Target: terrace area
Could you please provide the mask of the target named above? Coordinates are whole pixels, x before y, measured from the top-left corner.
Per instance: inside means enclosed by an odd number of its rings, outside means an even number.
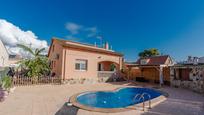
[[[71,96],[77,93],[86,91],[107,90],[112,90],[116,88],[123,87],[132,86],[136,87],[140,86],[147,87],[156,87],[158,86],[148,84],[138,83],[118,82],[116,83],[111,83],[81,84],[67,85],[69,84],[59,85],[43,85],[25,86],[21,86],[17,87],[15,91],[8,96],[5,101],[0,103],[0,114],[3,115],[61,115],[117,115],[125,115],[123,114],[130,115],[169,115],[202,115],[204,112],[204,96],[200,94],[187,90],[178,88],[173,88],[165,86],[159,90],[167,92],[170,96],[166,100],[150,109],[146,109],[145,112],[137,108],[128,111],[116,113],[105,113],[93,112],[80,109],[74,107],[70,107],[66,106],[66,103]]]

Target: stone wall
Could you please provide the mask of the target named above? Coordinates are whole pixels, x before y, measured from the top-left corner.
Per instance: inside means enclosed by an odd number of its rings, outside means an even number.
[[[173,80],[171,83],[172,86],[176,87],[189,89],[196,92],[200,93],[204,93],[204,82],[199,80],[200,81],[185,81],[177,80]]]
[[[173,75],[173,72],[170,73],[172,73],[171,76],[171,86],[180,88],[184,88],[189,89],[196,92],[200,93],[204,93],[204,70],[202,66],[202,68],[200,67],[195,67],[191,68],[192,70],[189,74],[189,79],[188,81],[176,79],[179,78],[178,75],[179,74]]]
[[[124,80],[123,77],[124,75],[122,73],[118,72],[111,72],[101,71],[103,72],[99,72],[97,77],[93,78],[84,78],[86,77],[82,78],[78,78],[74,79],[73,78],[64,80],[63,83],[68,84],[92,84],[97,83],[112,82],[122,81]]]
[[[65,84],[91,84],[98,83],[102,83],[109,82],[107,81],[111,78],[107,77],[99,77],[96,79],[87,78],[73,79],[67,79],[62,82]]]
[[[92,84],[102,82],[106,82],[106,80],[101,78],[100,80],[99,78],[97,79],[83,78],[79,78],[81,79],[67,79],[62,82],[65,84]]]

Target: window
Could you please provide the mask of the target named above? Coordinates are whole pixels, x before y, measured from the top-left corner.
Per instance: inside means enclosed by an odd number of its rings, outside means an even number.
[[[53,68],[53,62],[52,60],[50,66],[52,70]]]
[[[51,61],[51,66],[50,64],[51,69],[55,68],[56,64],[56,61]]]
[[[140,62],[141,65],[146,65],[149,61],[149,59],[141,59]]]
[[[58,53],[53,56],[54,58],[54,59],[58,60],[60,56]]]
[[[53,68],[57,67],[56,66],[56,61],[53,61]]]
[[[55,46],[56,45],[53,45],[52,52],[54,52]]]
[[[75,69],[78,70],[87,70],[87,60],[85,60],[77,59],[75,63]]]

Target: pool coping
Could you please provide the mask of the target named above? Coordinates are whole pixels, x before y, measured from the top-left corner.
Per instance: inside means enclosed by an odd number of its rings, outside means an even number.
[[[132,110],[142,110],[143,103],[139,103],[129,106],[122,108],[100,108],[92,107],[81,104],[77,101],[77,98],[78,96],[86,93],[96,92],[98,91],[88,91],[84,92],[78,93],[70,97],[69,102],[73,104],[74,106],[84,110],[98,112],[107,113],[111,113],[122,112]],[[166,100],[166,98],[168,95],[168,93],[162,91],[151,87],[142,87],[129,86],[125,87],[121,87],[111,90],[97,90],[100,91],[111,92],[115,92],[123,88],[149,88],[157,91],[163,94],[164,95],[161,95],[155,98],[151,99],[151,108],[162,102]],[[149,108],[149,101],[145,101],[145,109],[148,108]]]

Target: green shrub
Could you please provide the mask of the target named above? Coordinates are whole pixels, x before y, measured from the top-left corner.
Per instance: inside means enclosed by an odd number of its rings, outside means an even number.
[[[45,52],[45,48],[39,49],[38,48],[34,50],[33,49],[21,44],[18,44],[19,47],[28,52],[31,56],[31,58],[25,59],[19,62],[19,68],[21,68],[27,71],[22,75],[30,77],[35,77],[37,78],[41,76],[49,74],[51,69],[49,65],[49,61],[47,57],[43,55],[42,54],[44,50]]]
[[[11,88],[12,84],[12,82],[11,77],[7,76],[3,76],[1,79],[0,84],[3,89],[8,90]]]
[[[6,76],[9,70],[9,68],[7,67],[3,68],[0,68],[0,79],[4,76]]]
[[[111,64],[110,67],[110,71],[114,71],[116,67],[114,64]]]

